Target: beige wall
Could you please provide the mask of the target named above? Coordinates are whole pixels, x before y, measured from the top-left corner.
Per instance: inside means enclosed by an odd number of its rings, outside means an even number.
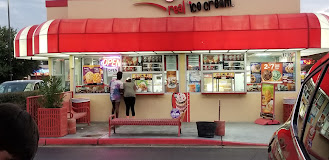
[[[170,4],[164,0],[69,0],[68,7],[53,7],[47,8],[47,14],[48,19],[63,18],[79,19],[82,18],[121,18],[144,17],[169,17],[168,12],[156,7],[152,6],[142,5],[137,6],[133,4],[140,1],[157,3],[167,7],[171,5],[175,5],[181,4],[184,0],[176,0]],[[235,7],[227,8],[218,8],[212,7],[210,11],[205,11],[203,10],[195,13],[191,13],[187,0],[185,0],[186,5],[186,14],[171,14],[170,17],[197,16],[208,16],[231,15],[247,15],[270,14],[279,14],[296,13],[300,13],[300,0],[231,0]],[[205,0],[190,0],[193,2],[205,2]]]
[[[70,18],[68,16],[68,7],[51,7],[47,8],[47,20],[58,19],[66,19]]]
[[[258,118],[259,118],[261,98],[259,93],[248,93],[245,95],[203,95],[196,93],[191,95],[191,122],[200,121],[211,121],[218,120],[218,101],[221,100],[221,119],[230,122],[252,122]],[[135,112],[136,110],[136,118],[170,118],[171,104],[171,94],[166,94],[164,95],[138,95],[136,99]],[[91,121],[100,122],[98,121],[107,122],[112,106],[109,99],[109,94],[75,94],[74,98],[89,98],[91,101]],[[284,93],[276,93],[275,111],[276,119],[282,122],[283,116],[283,97],[297,97],[297,92],[286,92]],[[120,110],[120,117],[125,117],[125,108],[124,101],[121,99]]]

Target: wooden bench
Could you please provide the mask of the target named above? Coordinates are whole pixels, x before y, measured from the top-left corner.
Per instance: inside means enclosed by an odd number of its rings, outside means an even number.
[[[111,115],[109,119],[109,136],[111,136],[111,128],[113,125],[113,130],[115,134],[115,127],[118,125],[147,125],[160,126],[164,125],[171,126],[178,126],[178,136],[180,136],[181,132],[181,124],[184,118],[186,111],[179,116],[179,117],[175,119],[134,119],[120,118],[116,118],[115,115]]]

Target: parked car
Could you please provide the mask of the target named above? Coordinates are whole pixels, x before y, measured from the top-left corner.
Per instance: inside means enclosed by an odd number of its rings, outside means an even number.
[[[268,153],[269,159],[274,160],[329,160],[329,85],[329,71],[328,67],[329,63],[329,54],[327,54],[312,67],[307,77],[303,83],[290,118],[275,132],[268,146]]]
[[[0,86],[0,93],[18,92],[32,91],[37,90],[38,90],[42,81],[43,80],[16,80],[14,81],[9,81],[3,82]]]

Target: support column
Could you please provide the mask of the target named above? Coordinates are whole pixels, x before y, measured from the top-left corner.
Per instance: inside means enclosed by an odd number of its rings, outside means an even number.
[[[184,92],[188,91],[186,89],[186,54],[181,53],[177,55],[179,56],[178,57],[179,61],[178,60],[179,68],[179,82],[180,88],[179,92]]]
[[[69,58],[69,73],[70,79],[69,77],[70,83],[70,91],[73,91],[74,93],[75,89],[75,79],[74,72],[75,72],[74,68],[75,64],[74,66],[74,60],[75,60],[74,56],[70,55]]]
[[[49,76],[52,76],[53,75],[53,71],[52,73],[53,69],[53,65],[52,60],[51,58],[48,58],[48,64],[49,72]]]

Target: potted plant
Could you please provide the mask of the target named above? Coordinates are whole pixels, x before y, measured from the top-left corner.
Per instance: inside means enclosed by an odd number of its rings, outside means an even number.
[[[41,108],[38,109],[38,125],[39,133],[41,137],[60,137],[64,136],[68,134],[67,127],[67,108],[63,106],[63,100],[64,96],[63,92],[64,90],[62,86],[62,80],[57,77],[54,76],[50,77],[44,77],[43,82],[40,87],[40,92],[42,96],[40,97],[39,102]]]

